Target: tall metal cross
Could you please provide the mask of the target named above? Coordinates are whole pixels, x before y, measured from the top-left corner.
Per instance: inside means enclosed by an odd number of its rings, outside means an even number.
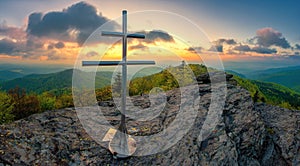
[[[127,32],[127,11],[123,9],[122,14],[122,32],[112,32],[102,31],[102,36],[122,37],[122,61],[83,61],[82,64],[84,66],[107,66],[122,65],[122,82],[121,87],[122,91],[121,100],[121,122],[119,128],[120,131],[123,136],[120,140],[120,147],[122,152],[127,154],[123,154],[123,156],[129,155],[127,135],[127,130],[125,121],[126,113],[126,105],[127,83],[127,65],[153,65],[156,63],[153,61],[127,61],[127,38],[137,38],[144,39],[145,35],[144,34],[140,34],[134,33],[132,34]]]

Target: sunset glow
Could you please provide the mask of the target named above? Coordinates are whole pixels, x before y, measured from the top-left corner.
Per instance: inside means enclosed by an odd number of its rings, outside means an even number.
[[[122,2],[86,1],[82,2],[68,1],[61,3],[57,1],[41,2],[32,0],[26,3],[1,2],[0,12],[1,16],[0,21],[0,59],[2,63],[23,63],[74,64],[79,55],[83,54],[88,59],[118,60],[121,56],[121,48],[119,43],[111,45],[102,38],[100,43],[94,43],[92,47],[86,47],[84,43],[94,31],[103,24],[110,22],[106,30],[120,30],[121,21],[120,16],[121,12],[125,7],[129,12],[129,30],[149,33],[149,39],[141,40],[133,40],[128,43],[129,58],[136,59],[155,59],[159,61],[173,60],[172,56],[177,56],[176,61],[180,59],[193,62],[202,62],[201,56],[219,56],[223,61],[252,60],[258,57],[267,59],[277,57],[282,60],[287,60],[290,56],[294,58],[299,56],[300,46],[300,35],[298,30],[299,25],[297,21],[290,22],[290,27],[276,22],[287,23],[293,16],[288,13],[283,13],[282,20],[270,21],[274,18],[271,14],[275,14],[274,9],[263,9],[259,5],[257,11],[270,14],[265,16],[268,20],[258,17],[256,13],[252,13],[253,15],[230,12],[225,7],[221,8],[214,3],[192,1],[171,3],[167,1],[161,2],[157,6],[158,1],[147,2],[147,7],[143,7],[139,1],[132,3]],[[249,21],[242,25],[239,21],[242,16]],[[6,9],[8,5],[12,6],[12,10],[19,14],[12,13]],[[238,6],[247,10],[251,9],[251,6]],[[237,6],[231,3],[222,4],[225,6]],[[217,17],[217,14],[222,14],[224,18]],[[194,29],[187,29],[192,26],[198,27]],[[283,7],[292,7],[292,3]],[[14,10],[21,6],[23,10]],[[156,11],[151,13],[152,8]],[[81,11],[76,10],[81,7]]]

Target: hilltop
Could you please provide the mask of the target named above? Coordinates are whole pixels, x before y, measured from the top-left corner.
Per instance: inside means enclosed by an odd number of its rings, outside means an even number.
[[[0,124],[8,123],[12,121],[21,119],[35,113],[39,113],[48,110],[59,109],[74,106],[72,92],[72,75],[74,70],[69,69],[57,73],[43,74],[36,74],[28,75],[24,77],[11,80],[5,82],[0,85],[4,91],[0,91]],[[185,86],[192,82],[193,82],[192,75],[206,83],[210,83],[210,78],[207,72],[208,69],[203,65],[199,64],[190,64],[187,66],[181,66],[169,67],[162,70],[158,68],[151,68],[151,70],[142,70],[134,75],[132,75],[132,79],[129,83],[129,95],[132,96],[139,95],[139,96],[151,93],[157,93],[151,90],[160,91],[167,91],[175,89],[179,87]],[[269,83],[253,80],[246,79],[236,75],[227,74],[232,80],[227,83],[240,86],[248,90],[254,102],[261,102],[290,109],[300,109],[300,94],[286,87],[273,83]],[[112,72],[101,71],[97,73],[95,80],[95,92],[97,101],[100,102],[112,100],[112,88],[109,83],[114,79],[116,84],[118,73],[114,77]],[[93,73],[78,71],[82,86],[86,86],[89,83],[93,82]],[[213,75],[219,71],[210,69],[210,75]],[[189,67],[193,73],[187,72]],[[177,79],[181,80],[179,83]]]
[[[163,165],[225,165],[300,165],[300,112],[281,108],[261,103],[254,103],[248,91],[240,87],[229,84],[227,86],[227,95],[224,109],[221,110],[220,117],[215,119],[216,125],[209,134],[200,141],[198,137],[207,115],[211,102],[210,98],[211,94],[210,84],[206,83],[202,83],[198,85],[200,94],[200,106],[197,112],[197,116],[191,128],[178,143],[167,150],[156,154],[138,157],[134,156],[124,160],[115,160],[108,150],[96,143],[86,132],[81,125],[74,109],[67,109],[47,111],[43,113],[33,115],[25,119],[19,120],[10,124],[0,126],[0,139],[2,143],[0,146],[0,164],[43,165],[119,165],[154,165],[158,164]],[[149,135],[164,130],[174,119],[178,113],[180,92],[176,88],[167,92],[167,104],[166,109],[159,114],[156,118],[146,121],[135,121],[131,119],[127,119],[127,124],[130,134],[135,135]],[[106,118],[113,125],[117,127],[119,123],[120,114],[116,112],[114,105],[99,106]],[[130,98],[140,109],[147,108],[148,96],[134,96]],[[183,104],[191,101],[184,97],[182,98]],[[187,93],[194,93],[187,88]],[[96,116],[98,112],[90,112]],[[162,143],[169,140],[161,140]],[[134,108],[130,107],[127,109],[131,110]],[[227,79],[231,80],[229,75]]]

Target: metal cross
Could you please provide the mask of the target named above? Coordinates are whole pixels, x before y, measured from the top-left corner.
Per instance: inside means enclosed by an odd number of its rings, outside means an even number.
[[[125,122],[126,112],[126,104],[127,82],[127,65],[153,65],[156,63],[153,61],[127,61],[127,38],[137,38],[144,39],[146,35],[142,34],[138,34],[134,33],[133,34],[127,33],[127,11],[123,9],[122,14],[122,32],[112,32],[102,31],[102,36],[122,37],[122,45],[123,49],[122,54],[122,61],[83,61],[82,64],[84,66],[105,66],[122,65],[122,82],[121,89],[122,87],[121,106],[122,113],[121,116],[121,122],[119,128],[120,132],[124,135],[128,134],[127,133],[127,130]],[[121,138],[120,142],[122,150],[129,152],[128,149],[127,138],[126,136],[123,138]],[[122,154],[125,155],[127,154]]]

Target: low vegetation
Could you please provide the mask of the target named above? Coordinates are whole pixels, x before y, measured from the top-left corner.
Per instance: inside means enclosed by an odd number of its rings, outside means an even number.
[[[6,123],[24,118],[30,115],[48,110],[61,109],[59,108],[73,107],[73,100],[71,94],[63,94],[59,96],[56,96],[47,92],[41,93],[43,94],[26,93],[25,89],[17,87],[12,89],[7,92],[0,92],[0,124]]]
[[[0,91],[0,124],[7,123],[27,117],[32,114],[42,112],[47,110],[51,110],[69,107],[74,107],[72,94],[70,88],[66,87],[59,89],[55,88],[39,93],[32,92],[27,93],[25,89],[19,88],[18,86],[7,91]],[[129,94],[130,96],[150,93],[151,89],[158,87],[166,91],[179,87],[179,85],[187,85],[195,80],[191,79],[190,74],[194,74],[195,77],[207,72],[207,69],[204,65],[192,64],[188,67],[194,72],[192,73],[186,72],[188,68],[182,66],[170,67],[155,74],[143,77],[134,77],[134,79],[129,82]],[[238,85],[243,87],[249,91],[252,97],[254,102],[264,102],[290,109],[300,109],[300,94],[288,88],[272,83],[268,83],[250,80],[236,76],[233,78],[237,81]],[[120,85],[121,83],[120,74],[117,74],[113,86],[106,86],[95,90],[97,101],[106,101],[112,99],[112,94],[117,95],[121,93]],[[111,78],[106,78],[107,82]],[[181,74],[185,72],[185,75]],[[107,75],[112,75],[108,73]]]
[[[272,105],[276,105],[284,108],[300,110],[300,93],[294,91],[284,86],[274,83],[270,83],[242,78],[237,76],[234,76],[234,78],[240,86],[246,89],[250,92],[251,96],[255,102],[264,102]]]

